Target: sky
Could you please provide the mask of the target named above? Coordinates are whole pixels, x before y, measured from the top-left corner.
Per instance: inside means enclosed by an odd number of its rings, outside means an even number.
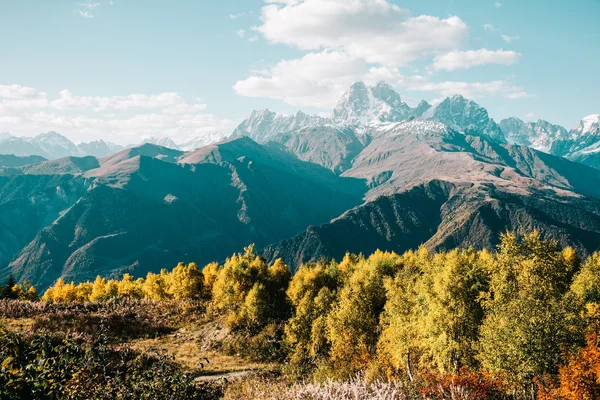
[[[169,136],[179,143],[216,131],[228,134],[254,109],[268,108],[286,115],[300,110],[328,116],[343,92],[356,80],[373,84],[382,79],[392,85],[412,107],[423,99],[435,103],[452,94],[461,94],[478,102],[498,121],[512,115],[527,121],[542,119],[570,128],[587,115],[600,113],[599,80],[600,52],[600,0],[499,0],[229,0],[93,0],[89,2],[57,0],[1,0],[0,5],[0,132],[29,136],[48,131],[58,131],[77,143],[101,138],[120,144],[135,143],[150,136]]]

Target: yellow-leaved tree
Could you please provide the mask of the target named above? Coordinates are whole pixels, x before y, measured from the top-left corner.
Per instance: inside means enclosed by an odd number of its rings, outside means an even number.
[[[285,327],[284,343],[286,347],[290,362],[296,374],[301,376],[325,360],[329,357],[330,342],[328,336],[326,321],[329,313],[336,300],[336,295],[339,283],[338,266],[335,262],[321,261],[320,262],[307,264],[300,267],[291,280],[287,293],[292,306],[292,316],[288,321]]]
[[[536,376],[557,373],[557,367],[563,360],[564,352],[572,345],[582,341],[582,335],[576,328],[573,320],[577,313],[573,302],[565,297],[578,262],[573,258],[571,250],[561,251],[556,242],[542,240],[538,232],[533,232],[519,240],[515,234],[503,234],[496,259],[491,270],[489,295],[483,303],[486,314],[481,329],[481,351],[479,355],[483,368],[490,372],[498,374],[522,388],[532,388],[532,379]]]

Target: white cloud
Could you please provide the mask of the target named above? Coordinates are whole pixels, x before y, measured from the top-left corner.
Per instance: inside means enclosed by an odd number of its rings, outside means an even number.
[[[284,60],[272,67],[255,71],[252,76],[235,84],[234,89],[238,95],[247,97],[268,98],[280,100],[290,105],[300,107],[312,107],[328,110],[333,107],[350,84],[356,81],[365,81],[368,85],[383,80],[403,90],[427,92],[432,92],[442,96],[458,94],[473,98],[496,95],[509,99],[514,99],[531,96],[521,88],[507,81],[501,80],[473,83],[456,81],[430,82],[428,78],[420,75],[404,76],[397,68],[375,67],[358,58],[353,57],[343,52],[323,51],[318,53],[310,53],[298,59]]]
[[[282,2],[264,6],[261,15],[262,24],[254,29],[263,34],[270,42],[289,45],[304,50],[313,50],[334,49],[345,52],[353,57],[361,58],[368,62],[392,66],[406,65],[412,61],[423,58],[437,51],[458,48],[468,32],[466,24],[458,17],[452,16],[445,19],[424,15],[412,17],[409,12],[385,0],[299,0]]]
[[[497,80],[488,82],[461,82],[457,81],[429,82],[412,85],[407,89],[417,91],[425,91],[434,92],[446,96],[451,96],[456,94],[460,94],[466,97],[475,99],[484,96],[500,95],[507,99],[515,99],[535,97],[528,93],[522,88],[504,80]]]
[[[254,35],[248,38],[249,43],[250,42],[257,42],[259,39],[260,38],[256,35]]]
[[[36,89],[15,84],[11,85],[0,85],[0,98],[11,99],[26,99],[31,98],[38,97],[46,94],[39,93]]]
[[[92,109],[97,112],[111,109],[123,111],[133,109],[141,109],[160,110],[165,113],[178,114],[203,111],[206,107],[206,104],[194,103],[188,103],[176,93],[167,92],[154,95],[132,94],[124,96],[93,97],[91,96],[75,96],[69,90],[64,90],[59,93],[59,97],[50,103],[51,107],[58,110],[71,110]]]
[[[500,8],[502,5],[502,3],[500,2],[495,2],[494,5],[495,8]]]
[[[435,57],[431,68],[438,70],[447,70],[452,71],[460,69],[465,69],[477,66],[492,64],[511,65],[517,62],[522,54],[512,51],[508,51],[501,49],[493,51],[483,48],[478,50],[460,51],[452,51]]]
[[[193,102],[188,102],[176,93],[162,93],[154,95],[133,94],[124,96],[76,96],[68,90],[62,90],[54,99],[48,99],[48,95],[33,88],[17,85],[0,85],[0,131],[9,131],[15,134],[30,135],[45,131],[56,130],[72,138],[76,141],[95,140],[99,137],[124,144],[137,141],[141,138],[149,135],[160,136],[168,136],[178,141],[216,131],[229,134],[236,125],[231,120],[219,118],[212,114],[205,113],[206,106],[197,99]]]
[[[301,57],[281,61],[274,65],[250,71],[251,76],[236,83],[233,90],[240,96],[276,99],[297,107],[312,107],[326,110],[331,109],[351,83],[359,80],[371,84],[381,80],[387,81],[402,91],[431,92],[438,96],[460,93],[468,97],[501,96],[509,100],[531,96],[526,91],[506,80],[494,80],[483,82],[467,82],[455,81],[431,82],[434,72],[440,70],[456,70],[489,64],[511,65],[518,61],[522,54],[513,51],[480,49],[476,50],[462,50],[469,29],[458,16],[450,16],[445,19],[427,15],[413,16],[388,0],[264,0],[266,4],[261,11],[261,23],[252,29],[260,33],[271,43],[283,44],[308,52]],[[404,76],[399,69],[417,60],[432,60],[433,64],[427,68],[428,76]],[[484,24],[485,31],[499,31],[492,24]],[[413,74],[419,74],[419,70],[413,69]]]
[[[382,80],[386,80],[392,83],[396,82],[401,75],[396,70],[383,67],[378,68],[370,67],[362,60],[351,56],[343,52],[331,51],[323,51],[318,53],[310,53],[301,58],[289,60],[284,60],[272,67],[259,71],[255,71],[255,75],[239,81],[234,85],[234,89],[238,95],[249,97],[263,97],[281,100],[290,105],[301,107],[331,108],[351,83],[360,80],[372,83]]]
[[[79,3],[78,5],[80,6],[92,10],[90,9],[94,9],[100,6],[100,3],[98,2],[94,3]]]
[[[78,6],[82,7],[82,9],[79,9],[78,12],[79,16],[84,17],[82,18],[89,19],[94,18],[92,11],[102,5],[98,2],[93,3],[89,2],[87,3],[78,3]],[[112,7],[112,0],[110,4]]]
[[[244,37],[246,32],[244,29],[239,29],[235,31],[236,35],[238,35],[240,37]]]
[[[95,16],[88,11],[86,11],[78,10],[79,15],[84,18],[87,19],[95,18],[93,17]]]
[[[240,12],[242,13],[230,14],[229,13],[229,18],[234,20],[242,17],[247,13],[244,12]]]
[[[505,34],[501,35],[501,38],[508,43],[511,43],[512,41],[519,40],[520,38],[520,36],[512,36],[504,35]]]

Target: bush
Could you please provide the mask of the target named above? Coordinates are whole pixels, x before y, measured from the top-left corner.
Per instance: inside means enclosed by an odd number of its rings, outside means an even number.
[[[104,335],[100,336],[97,342],[89,343],[69,336],[40,334],[18,335],[0,327],[0,378],[0,399],[153,399],[157,398],[186,399],[208,398],[207,390],[195,386],[191,378],[181,373],[169,359],[138,354],[126,348],[115,350],[109,347]]]

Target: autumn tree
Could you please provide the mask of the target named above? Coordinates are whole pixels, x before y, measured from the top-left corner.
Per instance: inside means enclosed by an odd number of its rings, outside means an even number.
[[[330,343],[326,326],[327,317],[336,299],[336,293],[339,285],[338,264],[324,260],[318,262],[302,265],[294,275],[287,290],[287,295],[291,303],[293,312],[285,327],[284,342],[288,350],[290,362],[299,375],[314,367],[329,356]]]
[[[486,314],[481,331],[481,350],[479,357],[484,368],[491,372],[497,373],[516,383],[530,384],[533,377],[556,372],[558,366],[562,360],[563,351],[579,338],[572,328],[572,319],[574,315],[571,302],[565,300],[565,296],[577,264],[571,257],[571,251],[562,252],[556,242],[542,240],[538,231],[524,237],[520,242],[514,233],[502,235],[497,256],[491,270],[489,295],[483,303]]]
[[[422,364],[438,369],[441,373],[457,373],[462,367],[477,368],[476,358],[480,327],[484,315],[479,299],[487,291],[487,276],[485,268],[478,254],[471,250],[452,250],[454,251],[437,253],[424,264],[417,289],[419,306],[415,310],[419,335],[417,342],[422,358]]]
[[[195,263],[183,264],[185,263],[179,263],[164,279],[166,283],[166,291],[173,299],[196,299],[202,297],[203,287],[203,278],[202,273]]]
[[[381,368],[389,375],[400,373],[404,374],[411,381],[415,378],[416,368],[421,352],[418,342],[420,336],[419,329],[419,319],[418,288],[423,270],[423,266],[428,260],[430,256],[426,249],[421,247],[417,252],[409,251],[402,256],[402,266],[394,277],[387,277],[384,281],[386,297],[385,307],[380,319],[380,325],[382,330],[377,347],[378,354],[376,367]]]
[[[377,251],[367,259],[360,259],[355,266],[339,292],[339,299],[327,319],[327,329],[331,343],[330,357],[333,369],[342,375],[366,368],[373,358],[379,336],[379,317],[384,308],[386,297],[384,285],[384,278],[393,276],[401,266],[401,257],[394,253]]]
[[[254,254],[254,245],[246,247],[244,254],[236,254],[227,259],[223,267],[219,269],[213,285],[212,296],[212,305],[215,310],[225,313],[228,326],[232,329],[245,329],[256,332],[272,321],[283,319],[287,316],[289,310],[285,295],[285,291],[289,282],[290,275],[285,264],[277,260],[272,267],[268,267],[264,258]]]

